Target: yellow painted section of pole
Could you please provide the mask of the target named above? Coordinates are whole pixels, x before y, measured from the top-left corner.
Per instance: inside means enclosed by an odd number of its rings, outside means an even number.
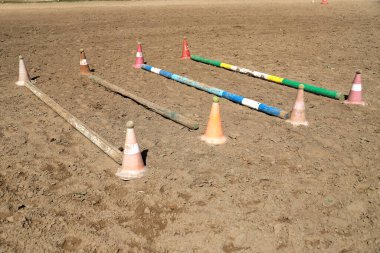
[[[283,83],[281,82],[285,79],[280,77],[269,75],[267,79],[274,82],[281,84]]]
[[[233,69],[233,65],[225,63],[221,63],[221,65],[220,66],[224,68],[232,70]]]

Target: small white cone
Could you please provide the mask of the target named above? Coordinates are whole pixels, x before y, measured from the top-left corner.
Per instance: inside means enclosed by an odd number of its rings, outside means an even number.
[[[146,170],[139,147],[137,143],[136,136],[134,130],[134,123],[131,121],[127,121],[127,131],[123,155],[122,167],[118,169],[117,173],[115,175],[121,179],[126,181],[143,177],[145,174]]]
[[[23,60],[23,58],[20,54],[19,59],[19,79],[16,83],[16,85],[20,86],[24,86],[25,84],[25,82],[30,82],[30,78],[26,68],[25,64]]]
[[[286,122],[290,123],[294,126],[300,126],[300,125],[304,126],[308,126],[308,122],[306,119],[305,111],[304,92],[304,85],[300,84],[298,88],[296,100],[292,109],[290,117]]]

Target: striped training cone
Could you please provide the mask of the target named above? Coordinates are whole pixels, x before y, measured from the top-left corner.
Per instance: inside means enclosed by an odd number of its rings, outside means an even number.
[[[328,4],[328,0],[322,0],[320,4]]]
[[[86,58],[85,53],[83,49],[80,49],[80,74],[83,75],[89,75],[91,74],[89,66]]]
[[[308,122],[306,120],[305,113],[304,94],[304,85],[300,84],[298,88],[297,96],[289,119],[285,121],[290,123],[294,126],[300,126],[298,125],[308,126]]]
[[[213,97],[213,102],[205,134],[201,136],[201,140],[204,141],[209,144],[216,145],[222,144],[226,142],[227,138],[224,135],[222,130],[222,126],[220,113],[219,98],[216,96]]]
[[[25,82],[30,82],[30,77],[27,70],[22,56],[20,54],[19,59],[19,78],[17,82],[15,84],[19,86],[24,86],[25,84]]]
[[[135,64],[132,66],[135,68],[141,68],[141,65],[144,64],[144,60],[142,50],[142,46],[140,42],[138,42],[138,48],[137,48]]]
[[[181,59],[190,59],[191,57],[188,44],[187,39],[185,36],[183,39],[182,54]]]
[[[143,177],[146,171],[146,167],[145,167],[139,147],[136,138],[134,130],[134,125],[133,121],[127,121],[127,129],[126,138],[122,163],[122,167],[118,169],[117,173],[115,175],[124,180],[130,180]]]
[[[345,104],[357,105],[361,105],[364,106],[365,104],[365,103],[362,99],[362,92],[361,75],[361,71],[359,70],[357,70],[353,82],[352,87],[349,93],[347,100],[344,101]]]

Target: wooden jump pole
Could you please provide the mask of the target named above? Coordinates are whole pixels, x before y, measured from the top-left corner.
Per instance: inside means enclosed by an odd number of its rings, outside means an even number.
[[[87,138],[104,152],[110,157],[117,163],[121,165],[122,163],[122,159],[123,153],[95,132],[88,127],[82,122],[63,108],[61,106],[31,83],[30,81],[25,81],[24,85],[41,100],[57,113],[77,130]]]
[[[91,74],[86,76],[94,82],[101,85],[110,90],[114,92],[129,98],[149,109],[161,115],[166,118],[167,118],[188,128],[193,130],[197,130],[199,128],[198,124],[193,122],[189,119],[175,112],[169,110],[165,108],[143,98],[137,96],[99,77]]]

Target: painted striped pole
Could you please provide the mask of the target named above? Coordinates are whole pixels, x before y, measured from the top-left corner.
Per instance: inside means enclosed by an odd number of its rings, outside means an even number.
[[[299,89],[298,88],[299,85],[302,84],[304,85],[304,90],[315,94],[335,99],[342,100],[344,99],[344,95],[340,92],[334,91],[319,87],[309,84],[299,82],[288,79],[259,72],[240,67],[214,60],[204,58],[200,56],[195,55],[191,55],[192,60],[219,67],[249,75],[258,78],[280,84]]]
[[[288,112],[282,110],[250,99],[213,87],[207,85],[187,78],[182,76],[177,75],[161,69],[153,67],[149,65],[144,64],[140,67],[143,69],[160,75],[195,88],[199,89],[234,102],[265,113],[270,115],[279,117],[284,119],[288,119]]]

